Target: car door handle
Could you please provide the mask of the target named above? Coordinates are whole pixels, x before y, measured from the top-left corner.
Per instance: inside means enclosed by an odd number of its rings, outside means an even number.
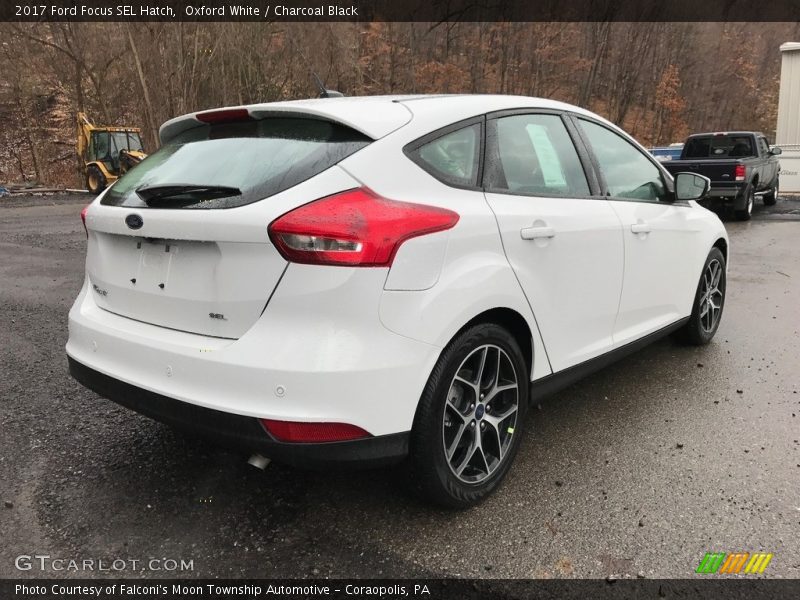
[[[651,233],[651,228],[649,224],[644,222],[638,222],[631,225],[631,231],[636,234],[643,233]]]
[[[545,226],[534,226],[536,227],[523,228],[520,232],[522,239],[527,240],[546,238],[551,238],[555,237],[556,233],[553,227]]]

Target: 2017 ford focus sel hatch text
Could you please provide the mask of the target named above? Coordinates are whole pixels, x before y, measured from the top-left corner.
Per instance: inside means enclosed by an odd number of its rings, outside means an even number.
[[[671,331],[693,344],[709,343],[719,325],[725,298],[728,239],[719,218],[694,202],[708,192],[709,180],[693,173],[669,174],[644,148],[613,124],[579,107],[526,97],[458,95],[331,98],[262,104],[195,113],[167,121],[160,129],[162,147],[100,195],[82,213],[88,238],[85,283],[70,313],[67,351],[72,376],[96,393],[151,417],[290,464],[318,467],[336,464],[378,465],[407,460],[415,485],[436,503],[457,507],[473,505],[493,491],[508,472],[527,426],[525,416],[529,403]]]

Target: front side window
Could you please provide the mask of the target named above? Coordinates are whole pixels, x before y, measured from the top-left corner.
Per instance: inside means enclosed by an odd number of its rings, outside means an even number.
[[[594,152],[607,185],[609,196],[634,200],[653,201],[663,200],[667,193],[660,170],[636,147],[618,134],[596,123],[580,119],[580,123]]]
[[[110,138],[108,132],[94,132],[92,135],[92,145],[90,149],[90,158],[93,160],[98,160],[100,161],[107,160],[110,152]]]
[[[590,195],[588,183],[577,152],[560,116],[549,114],[523,114],[496,119],[496,145],[487,161],[485,182],[488,189],[503,190],[517,194],[556,197],[580,197]]]
[[[475,124],[444,135],[409,152],[409,156],[420,166],[435,177],[447,183],[464,186],[477,186],[477,177],[479,157],[479,142],[481,133],[480,124]]]

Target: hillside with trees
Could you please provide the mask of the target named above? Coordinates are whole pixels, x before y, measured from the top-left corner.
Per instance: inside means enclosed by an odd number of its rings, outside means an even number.
[[[645,144],[665,144],[680,140],[692,130],[757,129],[773,137],[776,119],[781,43],[800,38],[800,25],[792,23],[371,23],[80,23],[0,24],[0,73],[0,182],[24,180],[81,187],[82,179],[74,150],[75,113],[83,109],[98,123],[141,126],[147,150],[156,148],[160,123],[183,113],[227,105],[317,96],[310,72],[317,72],[329,87],[350,95],[405,93],[500,93],[548,97],[588,107],[624,127]]]

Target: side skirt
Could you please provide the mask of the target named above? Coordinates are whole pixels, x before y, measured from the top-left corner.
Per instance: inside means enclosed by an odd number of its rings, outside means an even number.
[[[530,383],[530,399],[532,403],[540,401],[566,388],[593,373],[604,368],[666,336],[682,327],[689,321],[690,317],[685,317],[663,328],[609,352],[579,364],[536,380]]]

